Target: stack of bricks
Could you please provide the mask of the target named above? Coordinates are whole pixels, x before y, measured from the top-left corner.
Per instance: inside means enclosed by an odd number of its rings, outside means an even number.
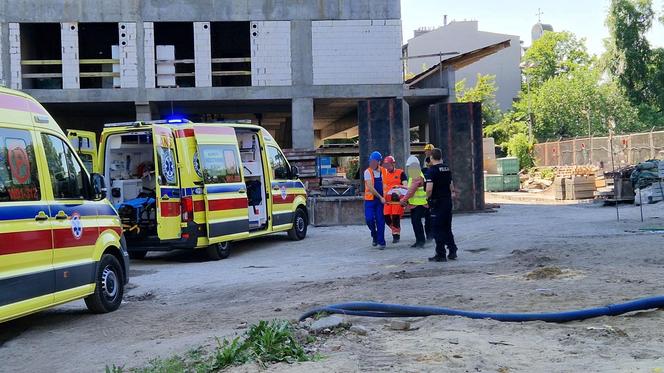
[[[74,22],[61,23],[61,28],[62,66],[62,89],[79,89],[80,85],[79,74],[80,74],[79,63],[78,27],[78,24]]]
[[[210,22],[194,22],[194,37],[195,87],[211,87],[212,85],[211,41],[210,26]]]
[[[138,68],[136,29],[136,23],[130,22],[119,23],[119,48],[120,70],[120,84],[121,88],[138,88]]]
[[[250,29],[251,51],[251,64],[252,86],[292,86],[291,58],[291,26],[289,21],[256,21],[251,23]]]
[[[305,184],[308,191],[313,190],[318,190],[320,187],[320,181],[317,174],[316,159],[317,159],[316,150],[286,149],[284,149],[284,154],[292,166],[297,166],[299,170],[299,177]]]
[[[155,66],[155,52],[154,29],[154,22],[143,22],[144,34],[144,60],[145,82],[145,88],[155,88],[156,75]]]
[[[10,65],[10,81],[9,83],[11,88],[19,90],[22,88],[22,80],[21,57],[20,34],[20,27],[18,23],[9,23],[9,43]]]
[[[312,21],[312,51],[314,78],[314,85],[363,84],[399,84],[403,82],[401,58],[402,33],[400,20],[345,20],[341,21]]]

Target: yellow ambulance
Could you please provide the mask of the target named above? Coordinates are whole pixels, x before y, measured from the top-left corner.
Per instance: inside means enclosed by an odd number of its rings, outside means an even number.
[[[107,180],[108,197],[120,214],[130,257],[136,259],[144,258],[148,251],[167,251],[177,249],[205,249],[211,260],[223,259],[229,256],[231,242],[248,239],[277,232],[287,232],[292,240],[305,239],[308,223],[305,186],[298,178],[298,167],[290,166],[278,145],[271,135],[260,126],[238,123],[193,123],[187,120],[172,119],[157,121],[107,124],[101,134],[97,169]],[[69,134],[74,143],[90,154],[98,151],[89,146],[95,140],[87,141],[85,132],[74,131]]]
[[[103,178],[99,175],[89,175],[67,138],[54,120],[38,102],[26,94],[0,87],[0,323],[59,304],[82,298],[92,312],[99,313],[114,311],[120,306],[127,278],[129,260],[122,234],[121,222],[116,212],[103,193]]]

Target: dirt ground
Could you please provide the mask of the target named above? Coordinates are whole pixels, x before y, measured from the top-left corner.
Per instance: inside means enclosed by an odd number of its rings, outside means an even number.
[[[130,289],[120,310],[108,315],[89,315],[80,301],[0,325],[0,372],[102,372],[106,365],[140,366],[152,358],[180,354],[197,345],[215,345],[215,337],[229,337],[243,332],[242,323],[275,318],[294,319],[312,307],[333,303],[364,300],[421,305],[435,305],[479,311],[513,312],[556,311],[603,305],[641,297],[664,294],[664,233],[640,231],[644,228],[664,227],[664,204],[646,206],[646,223],[640,223],[638,207],[621,206],[621,222],[616,222],[615,209],[590,204],[565,206],[519,204],[511,201],[492,213],[455,215],[454,228],[460,249],[458,262],[430,263],[425,259],[433,253],[432,243],[425,249],[409,249],[413,232],[406,220],[403,242],[384,251],[373,249],[365,227],[312,228],[306,240],[294,243],[280,235],[239,244],[229,260],[208,263],[203,256],[185,252],[150,254],[146,260],[132,262]],[[535,323],[513,323],[445,317],[411,319],[413,331],[393,331],[386,327],[389,319],[347,318],[349,322],[369,329],[365,336],[346,331],[325,338],[319,352],[326,357],[321,361],[290,365],[272,365],[267,372],[437,371],[466,372],[661,372],[664,367],[664,311],[654,311],[561,324]],[[255,365],[231,369],[240,372],[256,371]]]

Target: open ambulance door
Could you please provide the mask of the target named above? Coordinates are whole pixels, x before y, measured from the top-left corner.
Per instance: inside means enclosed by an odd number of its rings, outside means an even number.
[[[156,125],[152,126],[154,149],[155,169],[156,185],[155,194],[157,210],[157,232],[160,240],[179,239],[181,235],[180,180],[179,179],[176,154],[175,143],[172,131],[167,127]]]
[[[68,130],[67,135],[70,142],[79,156],[89,173],[99,172],[98,167],[98,158],[96,136],[94,132],[78,130]]]
[[[243,176],[243,172],[236,134],[234,128],[219,126],[201,126],[194,127],[194,132],[197,143],[198,155],[203,178],[207,233],[210,244],[226,242],[241,238],[246,238],[249,231],[248,206],[247,191]]]

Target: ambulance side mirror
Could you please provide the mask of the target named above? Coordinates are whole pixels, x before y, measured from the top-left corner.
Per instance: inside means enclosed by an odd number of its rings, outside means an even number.
[[[299,170],[297,166],[291,166],[291,178],[293,179],[297,179],[299,176]]]
[[[91,176],[91,183],[93,187],[94,196],[94,200],[98,201],[106,198],[107,194],[107,190],[104,176],[94,172]]]

